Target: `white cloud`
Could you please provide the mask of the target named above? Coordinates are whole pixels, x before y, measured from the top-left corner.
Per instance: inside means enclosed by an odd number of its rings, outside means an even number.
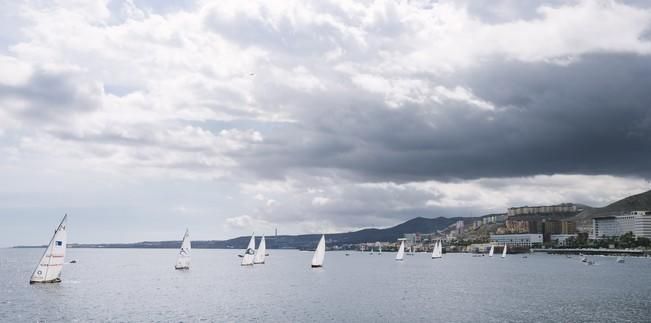
[[[649,187],[647,180],[612,176],[563,175],[445,181],[425,176],[399,183],[386,178],[371,179],[347,169],[361,154],[371,168],[389,148],[383,142],[394,141],[414,151],[429,148],[416,145],[411,131],[421,119],[429,128],[456,120],[446,118],[449,106],[467,108],[474,114],[491,117],[504,112],[501,104],[472,85],[472,69],[497,60],[557,68],[571,67],[592,54],[651,54],[651,44],[645,36],[651,24],[651,12],[616,1],[579,1],[557,6],[531,4],[535,15],[524,17],[502,3],[495,11],[509,21],[487,22],[458,1],[243,1],[198,2],[181,10],[162,13],[137,6],[137,1],[73,1],[0,3],[0,17],[11,17],[10,23],[0,23],[0,161],[12,161],[0,169],[0,178],[38,168],[56,174],[105,175],[117,181],[158,181],[150,187],[178,186],[193,193],[198,185],[217,196],[229,196],[222,209],[211,206],[215,195],[199,200],[193,195],[169,208],[197,203],[198,215],[226,221],[225,234],[283,223],[285,232],[307,230],[314,232],[361,227],[368,224],[389,225],[420,212],[448,215],[472,209],[478,212],[498,211],[515,204],[574,202],[602,204]],[[408,123],[403,129],[385,129],[378,115]],[[464,143],[452,142],[436,151],[441,154],[465,148]],[[126,196],[149,188],[129,187],[119,192]],[[24,191],[40,191],[42,186],[33,183]],[[297,145],[308,153],[298,155],[291,145]],[[449,140],[465,136],[464,132],[449,134]],[[286,164],[281,172],[273,162]],[[142,212],[159,213],[150,206]],[[375,134],[383,143],[368,139]],[[78,194],[78,188],[70,189],[69,195]]]

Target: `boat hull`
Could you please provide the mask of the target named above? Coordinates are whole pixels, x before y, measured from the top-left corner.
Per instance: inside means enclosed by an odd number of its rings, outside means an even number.
[[[190,268],[189,266],[181,267],[176,267],[175,265],[175,269],[178,270],[189,270]]]
[[[30,285],[33,284],[38,284],[55,283],[60,283],[62,280],[60,278],[56,278],[56,279],[44,281],[34,281],[30,280]]]
[[[324,266],[320,265],[311,265],[311,268],[321,268]]]
[[[265,262],[263,261],[261,262],[254,262],[254,264],[265,264]]]

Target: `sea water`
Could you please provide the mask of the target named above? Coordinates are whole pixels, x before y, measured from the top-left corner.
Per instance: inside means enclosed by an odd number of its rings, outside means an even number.
[[[103,322],[107,321],[134,322],[239,322],[243,321],[300,322],[618,322],[649,322],[651,318],[651,259],[628,257],[624,264],[618,264],[615,257],[593,257],[597,264],[589,266],[576,257],[535,254],[523,259],[521,255],[509,255],[504,260],[499,257],[473,257],[469,254],[445,254],[442,259],[431,259],[430,254],[405,255],[404,261],[394,261],[395,253],[372,254],[357,252],[327,252],[323,268],[310,268],[312,253],[290,250],[270,250],[265,265],[241,267],[237,250],[211,250],[193,249],[191,270],[185,271],[174,270],[177,250],[167,249],[69,249],[66,261],[77,260],[77,264],[65,264],[60,284],[28,285],[29,278],[42,253],[43,249],[0,249],[0,322]]]

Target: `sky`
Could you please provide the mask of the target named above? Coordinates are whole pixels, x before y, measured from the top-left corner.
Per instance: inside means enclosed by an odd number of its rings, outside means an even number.
[[[69,214],[69,242],[88,243],[181,239],[186,226],[194,239],[209,240],[252,234],[287,234],[333,232],[391,226],[413,217],[472,216],[505,211],[507,207],[571,202],[599,206],[651,189],[651,1],[521,1],[517,0],[399,1],[300,0],[231,1],[83,0],[25,1],[0,0],[0,220],[0,246],[46,243],[63,214]]]

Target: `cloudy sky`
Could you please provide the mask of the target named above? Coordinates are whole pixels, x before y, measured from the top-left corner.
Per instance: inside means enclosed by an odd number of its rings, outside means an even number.
[[[45,243],[64,212],[70,214],[70,242],[119,242],[179,239],[187,226],[195,239],[222,239],[252,233],[313,233],[392,225],[415,216],[471,216],[504,211],[508,206],[575,202],[598,206],[651,188],[651,3],[647,1],[414,1],[351,1],[345,0],[213,1],[102,0],[20,1],[0,0],[0,220],[0,246]]]

